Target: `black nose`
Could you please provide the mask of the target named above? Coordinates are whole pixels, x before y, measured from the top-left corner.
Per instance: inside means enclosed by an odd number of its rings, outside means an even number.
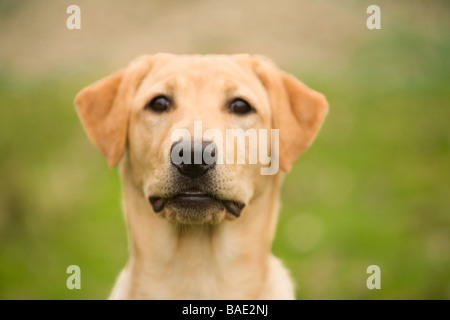
[[[217,153],[216,150],[216,145],[210,141],[187,141],[183,140],[173,144],[171,148],[171,162],[178,170],[181,174],[191,178],[196,178],[204,175],[207,171],[215,166]]]

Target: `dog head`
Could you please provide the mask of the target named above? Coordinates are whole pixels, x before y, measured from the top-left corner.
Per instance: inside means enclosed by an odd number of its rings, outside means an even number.
[[[266,168],[272,164],[251,157],[266,155],[284,171],[288,172],[299,155],[308,148],[313,141],[326,115],[328,107],[325,98],[290,75],[286,74],[265,58],[246,55],[182,55],[159,54],[152,56],[143,56],[134,61],[126,68],[83,89],[76,98],[75,104],[83,125],[92,141],[105,156],[110,166],[114,167],[122,159],[136,189],[149,202],[148,209],[166,219],[183,223],[218,223],[226,219],[234,219],[245,213],[245,209],[260,190],[273,176],[261,174],[261,169]],[[238,143],[236,132],[243,134],[244,147]],[[238,151],[243,151],[241,159]]]

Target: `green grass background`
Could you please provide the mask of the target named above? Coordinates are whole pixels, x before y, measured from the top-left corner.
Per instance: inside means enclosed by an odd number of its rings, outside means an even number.
[[[330,104],[330,113],[315,143],[297,162],[293,170],[286,178],[282,195],[282,205],[273,251],[288,267],[297,285],[297,299],[450,299],[450,150],[449,146],[450,94],[450,35],[447,23],[427,33],[402,22],[371,34],[347,54],[349,63],[333,68],[308,68],[308,62],[300,61],[289,70],[310,86],[326,95]],[[73,98],[82,87],[113,71],[100,64],[98,68],[66,68],[41,76],[28,77],[15,72],[2,63],[0,71],[0,299],[105,299],[127,257],[126,231],[121,208],[121,188],[117,172],[108,168],[104,159],[87,139],[73,107]],[[81,267],[81,290],[68,290],[66,269],[71,263]],[[366,267],[375,264],[381,268],[381,290],[368,290]],[[449,7],[442,3],[442,11]],[[198,52],[208,51],[199,47]]]

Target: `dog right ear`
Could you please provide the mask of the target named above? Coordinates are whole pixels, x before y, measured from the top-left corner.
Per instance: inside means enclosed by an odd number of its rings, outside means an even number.
[[[137,90],[144,76],[148,73],[150,66],[150,57],[143,57],[130,64],[130,66],[112,75],[98,81],[82,90],[77,96],[75,100],[75,105],[82,123],[89,137],[92,141],[105,156],[110,167],[116,166],[123,154],[126,145],[128,125],[128,116],[131,104]]]
[[[286,172],[290,171],[296,159],[311,145],[321,126],[328,112],[328,103],[325,97],[320,93],[308,87],[291,75],[286,73],[281,70],[272,62],[266,58],[259,56],[247,56],[243,55],[238,57],[249,62],[267,91],[272,110],[273,129],[279,129],[279,160],[280,168]]]

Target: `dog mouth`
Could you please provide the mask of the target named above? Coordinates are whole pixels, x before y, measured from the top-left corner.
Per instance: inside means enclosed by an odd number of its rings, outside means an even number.
[[[229,213],[236,217],[239,217],[243,208],[244,208],[245,204],[241,202],[232,200],[220,199],[208,193],[206,193],[196,188],[190,188],[171,197],[166,197],[150,196],[148,200],[152,206],[155,213],[161,212],[167,204],[170,204],[183,209],[190,209],[200,211],[208,207],[219,204],[223,206]]]

